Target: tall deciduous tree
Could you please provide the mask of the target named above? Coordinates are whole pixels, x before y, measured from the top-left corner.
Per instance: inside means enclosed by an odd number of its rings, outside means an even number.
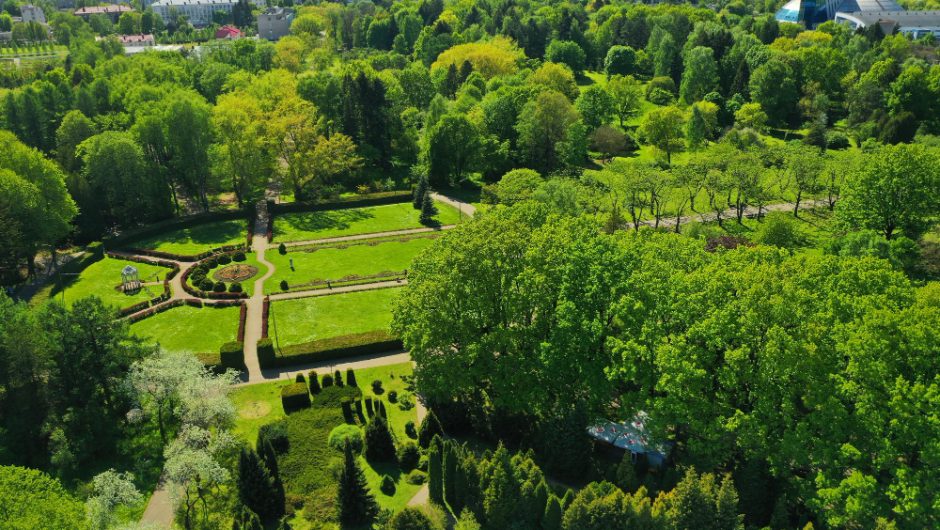
[[[427,142],[427,154],[432,185],[441,186],[454,185],[466,177],[468,172],[473,170],[479,163],[478,157],[481,149],[480,136],[475,126],[462,114],[447,114],[438,121],[430,131]]]
[[[275,159],[267,130],[270,124],[256,99],[243,92],[238,92],[221,96],[213,112],[213,123],[215,127],[218,143],[214,145],[211,154],[214,171],[220,178],[228,181],[228,189],[234,192],[239,206],[243,206],[261,195],[275,167]]]
[[[660,151],[666,155],[667,164],[671,164],[671,154],[682,149],[684,133],[685,118],[681,110],[675,107],[656,108],[648,113],[638,129],[639,134]]]
[[[643,95],[643,90],[641,84],[634,77],[629,75],[625,76],[615,75],[608,81],[607,90],[612,97],[614,108],[614,112],[618,119],[620,127],[624,128],[624,122],[636,114],[640,106]]]

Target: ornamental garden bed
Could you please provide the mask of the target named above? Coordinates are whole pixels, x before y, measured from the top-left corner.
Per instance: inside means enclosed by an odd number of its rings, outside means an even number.
[[[419,211],[413,208],[410,202],[368,207],[282,214],[274,216],[273,231],[274,240],[278,242],[300,241],[419,228],[424,227],[419,221]],[[447,204],[436,202],[439,213],[435,219],[442,225],[456,224],[461,220],[458,210]]]
[[[416,441],[405,432],[407,422],[418,423],[409,383],[412,372],[410,362],[374,368],[354,370],[358,386],[329,387],[310,395],[310,406],[285,415],[281,401],[282,388],[299,383],[292,381],[280,381],[240,387],[231,395],[238,413],[233,432],[248,444],[256,444],[260,431],[272,432],[279,431],[286,433],[287,449],[278,455],[278,465],[289,502],[299,506],[291,521],[294,528],[307,528],[314,520],[321,523],[332,521],[335,510],[335,489],[337,480],[333,470],[342,460],[342,453],[329,445],[330,432],[344,424],[363,430],[363,420],[369,421],[364,400],[383,402],[390,429],[398,446]],[[381,508],[397,511],[404,507],[422,486],[407,482],[408,474],[423,475],[420,471],[405,471],[393,462],[370,462],[360,455],[359,462],[370,488]],[[356,414],[344,415],[342,405],[343,398],[360,402],[364,418]],[[390,496],[381,491],[382,475],[390,476],[396,485]],[[372,387],[373,380],[382,384],[377,394]],[[300,385],[309,385],[309,372]],[[389,398],[393,391],[396,397],[394,404]],[[326,373],[317,374],[318,382]],[[346,371],[340,372],[345,382]]]
[[[98,296],[105,304],[121,309],[140,304],[161,296],[165,292],[163,280],[173,270],[153,264],[106,257],[89,265],[79,272],[77,276],[60,276],[61,283],[54,285],[49,296],[63,301],[67,305],[87,296]],[[125,292],[122,288],[121,270],[130,265],[137,269],[142,284],[139,289]]]

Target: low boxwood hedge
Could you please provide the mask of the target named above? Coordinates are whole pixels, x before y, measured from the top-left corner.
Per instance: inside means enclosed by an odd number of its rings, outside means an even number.
[[[263,368],[272,367],[281,367],[299,364],[331,360],[346,357],[381,353],[403,348],[401,340],[383,329],[375,331],[334,337],[283,347],[275,353],[272,346],[269,354],[263,356],[261,352],[261,346],[263,339],[259,343],[259,359]]]
[[[220,347],[220,360],[225,368],[244,369],[244,343],[240,341],[232,341],[224,344]]]
[[[283,204],[276,204],[268,201],[268,212],[275,215],[277,214],[312,211],[321,211],[382,205],[409,202],[413,200],[412,192],[408,190],[399,190],[397,191],[378,192],[360,196],[331,200],[327,202],[312,203],[308,202],[298,202]]]
[[[257,352],[259,363],[261,368],[269,368],[277,366],[276,363],[276,359],[273,342],[270,338],[263,338],[258,340],[257,345]]]
[[[285,413],[289,413],[306,408],[310,406],[310,400],[306,383],[293,383],[282,388],[281,393],[281,397],[282,403]]]

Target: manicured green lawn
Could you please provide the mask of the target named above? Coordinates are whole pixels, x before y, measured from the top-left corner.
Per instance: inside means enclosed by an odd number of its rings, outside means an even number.
[[[82,298],[90,296],[98,296],[105,304],[121,308],[127,307],[153,298],[163,293],[163,280],[170,269],[144,263],[138,263],[106,257],[84,269],[77,277],[62,277],[66,285],[63,292],[55,288],[51,297],[64,302],[69,305]],[[135,293],[125,293],[120,290],[122,269],[129,264],[137,269],[139,278],[144,282],[159,282],[152,285],[148,285]]]
[[[217,352],[223,343],[236,340],[239,315],[239,307],[216,308],[209,306],[202,308],[180,306],[163,312],[132,324],[131,331],[141,337],[160,344],[167,351],[192,353]]]
[[[328,435],[333,428],[346,422],[338,403],[340,395],[353,395],[355,390],[346,387],[315,395],[311,407],[285,416],[280,399],[280,388],[289,383],[283,381],[241,386],[233,392],[232,397],[238,412],[233,433],[247,443],[254,445],[260,426],[286,418],[290,445],[288,452],[278,457],[279,468],[288,494],[301,497],[306,507],[292,522],[292,528],[309,528],[310,519],[325,523],[331,517],[334,509],[336,477],[332,470],[342,463],[342,454],[328,446]],[[410,439],[403,433],[406,421],[417,421],[416,409],[402,410],[399,406],[388,402],[388,392],[395,390],[402,397],[406,392],[401,376],[413,373],[410,362],[387,366],[356,370],[356,377],[363,398],[376,396],[370,384],[375,379],[382,381],[382,396],[397,445]],[[408,484],[404,479],[405,474],[393,463],[370,463],[360,456],[359,461],[371,489],[381,507],[398,511],[421,489],[419,485]],[[380,491],[381,477],[386,473],[397,481],[395,493],[389,497]]]
[[[282,255],[276,249],[266,252],[266,259],[275,266],[275,273],[267,282],[269,292],[277,292],[281,280],[286,280],[291,287],[316,280],[336,280],[352,275],[362,276],[373,275],[384,272],[401,272],[407,269],[415,256],[434,242],[432,238],[423,237],[402,241],[393,240],[374,244],[359,242],[352,242],[345,248],[319,248],[293,251],[289,247],[287,254]],[[291,260],[293,260],[293,270],[291,270]]]
[[[330,337],[387,329],[391,321],[391,306],[400,291],[396,288],[387,288],[341,294],[279,301],[273,302],[271,306],[277,326],[276,332],[281,345],[297,344]],[[272,338],[274,337],[274,322],[269,321],[269,327]]]
[[[193,227],[169,232],[156,236],[131,243],[129,246],[134,247],[186,255],[198,254],[221,246],[245,243],[247,235],[247,222],[243,220],[229,220],[198,225]]]
[[[274,217],[274,239],[280,242],[309,240],[417,228],[423,227],[419,222],[419,211],[413,208],[410,202],[372,207],[286,214]],[[457,224],[460,220],[460,214],[457,209],[445,204],[436,202],[439,213],[436,218],[441,225]]]

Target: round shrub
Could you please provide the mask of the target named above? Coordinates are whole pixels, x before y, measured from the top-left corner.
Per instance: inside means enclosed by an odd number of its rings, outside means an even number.
[[[278,250],[279,254],[284,255],[287,253],[287,249],[284,243],[280,243],[278,247]]]
[[[419,470],[415,469],[409,473],[406,477],[406,483],[414,485],[419,485],[424,484],[427,480],[427,475],[423,472]]]
[[[417,439],[417,431],[414,422],[409,420],[405,425],[405,432],[408,437],[412,439]]]
[[[374,380],[371,385],[374,393],[377,394],[381,394],[383,393],[382,382],[379,380]]]
[[[330,447],[340,452],[344,450],[344,446],[347,441],[349,442],[353,451],[358,454],[362,451],[363,445],[363,436],[360,428],[354,425],[344,424],[334,428],[329,434],[328,441]]]
[[[851,146],[848,137],[843,133],[837,131],[833,131],[828,134],[826,139],[828,148],[835,150],[842,150],[847,149]]]
[[[217,261],[219,265],[227,265],[232,262],[231,261],[231,257],[227,254],[223,254],[223,255],[218,256]]]
[[[238,282],[233,282],[229,287],[229,292],[234,293],[241,293],[242,291],[242,287],[240,283]]]
[[[241,251],[239,251],[233,254],[233,260],[237,262],[241,262],[246,260],[246,256],[245,252]]]
[[[198,267],[193,269],[193,271],[189,276],[194,285],[198,285],[200,283],[206,278],[207,274],[206,270],[200,267]]]
[[[211,291],[215,288],[215,284],[210,278],[204,278],[199,284],[199,288],[204,291]]]
[[[411,471],[417,467],[421,456],[418,446],[413,441],[407,441],[399,447],[397,454],[401,470],[405,472]]]
[[[323,376],[322,381],[322,388],[325,388],[333,386],[334,381],[332,376],[333,375],[327,374]]]
[[[307,381],[302,373],[298,373],[295,378],[295,382],[300,383],[304,383]]]
[[[285,280],[281,280],[279,286],[282,291],[287,291],[289,288],[288,282]]]
[[[204,265],[209,269],[213,269],[218,266],[218,263],[217,258],[213,257],[209,258],[204,261]]]
[[[390,476],[386,474],[387,475],[383,475],[381,484],[380,488],[383,493],[389,496],[394,495],[396,488],[394,479]]]
[[[220,281],[215,283],[212,290],[218,293],[223,293],[227,291],[226,286],[224,282]]]
[[[289,446],[289,442],[287,430],[287,424],[284,420],[264,425],[259,429],[256,446],[261,449],[266,443],[270,443],[275,452],[279,454],[287,453]]]
[[[393,390],[388,393],[388,399],[390,403],[396,403],[398,398],[398,396],[397,391]]]

